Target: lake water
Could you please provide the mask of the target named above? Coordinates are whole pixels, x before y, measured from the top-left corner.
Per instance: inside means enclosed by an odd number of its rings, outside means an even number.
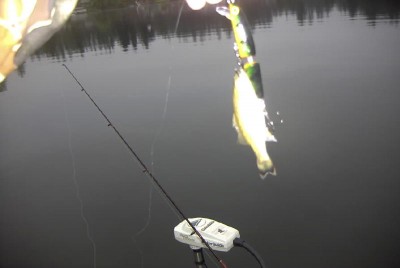
[[[66,64],[148,166],[188,217],[202,216],[218,220],[238,229],[242,237],[258,250],[269,267],[400,267],[400,213],[399,193],[400,138],[400,8],[397,1],[278,1],[253,1],[243,6],[251,24],[262,72],[266,100],[271,117],[275,120],[278,143],[269,145],[268,150],[276,165],[278,176],[259,180],[254,156],[250,148],[239,145],[232,124],[232,90],[235,59],[232,49],[233,43],[229,22],[210,8],[193,13],[185,7],[175,32],[180,4],[139,9],[134,8],[73,16],[66,26],[1,86],[0,99],[0,267],[194,267],[191,249],[173,239],[173,228],[181,221],[166,201],[152,185],[116,135],[62,65]],[[259,267],[253,258],[243,249],[218,254],[231,267]],[[207,257],[208,267],[217,267],[211,258]]]

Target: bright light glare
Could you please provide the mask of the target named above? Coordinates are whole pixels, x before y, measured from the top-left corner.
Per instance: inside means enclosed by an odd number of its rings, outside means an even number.
[[[213,5],[214,4],[220,3],[222,0],[206,0],[207,2],[208,3]]]
[[[199,10],[205,6],[206,2],[206,0],[186,0],[187,3],[191,9],[195,10]]]

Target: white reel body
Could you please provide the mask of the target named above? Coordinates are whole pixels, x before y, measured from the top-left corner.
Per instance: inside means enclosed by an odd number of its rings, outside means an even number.
[[[198,217],[200,218],[192,218],[188,219],[205,240],[212,249],[218,251],[228,252],[234,245],[233,240],[240,237],[239,231],[231,227],[224,224],[211,219]],[[201,248],[206,248],[206,247],[198,235],[194,231],[190,225],[184,220],[174,228],[174,235],[176,240],[182,243],[188,244],[192,249]]]

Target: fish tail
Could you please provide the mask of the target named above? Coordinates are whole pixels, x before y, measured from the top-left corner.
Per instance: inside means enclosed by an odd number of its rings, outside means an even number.
[[[258,171],[259,169],[259,174],[261,179],[265,179],[266,178],[268,174],[270,174],[274,176],[277,174],[276,171],[275,167],[271,159],[267,158],[269,159],[263,159],[259,161],[257,161]]]

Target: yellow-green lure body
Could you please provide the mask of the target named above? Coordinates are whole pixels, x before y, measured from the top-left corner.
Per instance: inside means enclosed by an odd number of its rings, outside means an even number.
[[[232,1],[229,1],[229,7],[217,7],[216,11],[221,15],[227,17],[231,22],[232,27],[234,35],[235,43],[234,49],[239,60],[239,64],[241,65],[248,75],[253,85],[255,90],[258,97],[263,98],[264,94],[259,63],[255,62],[254,57],[256,53],[255,45],[246,16],[239,6],[235,5]]]
[[[254,41],[251,34],[249,24],[247,20],[246,16],[242,10],[236,5],[230,2],[228,8],[225,7],[219,8],[219,14],[223,13],[223,15],[227,17],[231,22],[232,27],[234,35],[235,42],[237,47],[235,48],[238,54],[238,56],[242,59],[252,56],[256,54]]]

